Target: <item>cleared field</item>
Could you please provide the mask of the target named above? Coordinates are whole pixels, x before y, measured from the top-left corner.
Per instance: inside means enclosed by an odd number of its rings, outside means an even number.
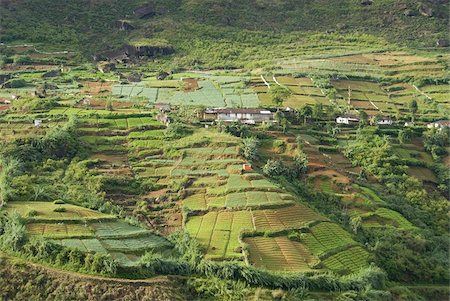
[[[408,174],[422,181],[437,183],[438,181],[437,177],[436,176],[433,172],[433,171],[425,167],[415,167],[413,166],[408,168]]]
[[[31,221],[56,221],[79,220],[83,221],[88,220],[102,220],[115,219],[115,216],[104,214],[93,210],[69,204],[64,204],[60,205],[49,202],[9,202],[6,208],[9,211],[16,211],[23,217]],[[56,212],[55,209],[58,211],[60,208],[64,208],[65,212]],[[36,212],[33,216],[29,216],[30,212]]]
[[[86,225],[74,224],[67,224],[57,223],[59,224],[51,223],[52,224],[44,223],[32,223],[26,225],[26,228],[29,233],[33,235],[39,235],[45,238],[66,238],[85,237],[94,236],[94,231],[90,227]]]
[[[258,231],[279,231],[287,229],[296,229],[300,228],[308,223],[312,221],[323,220],[327,220],[315,212],[311,209],[303,205],[298,204],[293,206],[275,209],[267,210],[260,210],[252,211],[257,232]]]
[[[411,222],[410,222],[398,212],[385,208],[378,208],[376,211],[363,214],[361,216],[363,220],[363,225],[367,227],[382,227],[388,225],[396,227],[402,229],[407,230],[411,230],[415,228]]]
[[[264,268],[268,270],[298,272],[312,270],[313,265],[317,262],[317,258],[308,251],[301,243],[289,240],[287,237],[253,237],[249,238],[245,238],[244,241],[248,246],[249,252],[249,260],[255,267]]]
[[[238,239],[240,232],[246,230],[250,231],[253,230],[253,226],[251,213],[248,211],[238,211],[234,212],[224,211],[222,212],[210,212],[202,216],[194,216],[190,217],[186,224],[186,229],[191,235],[193,237],[197,239],[205,249],[206,256],[211,259],[240,258],[242,255],[240,251],[240,244]]]

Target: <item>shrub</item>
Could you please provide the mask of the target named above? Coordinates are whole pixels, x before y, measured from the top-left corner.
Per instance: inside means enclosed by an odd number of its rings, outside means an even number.
[[[38,212],[35,210],[30,210],[29,212],[28,210],[27,216],[29,217],[33,217],[38,215]]]
[[[56,208],[52,211],[57,212],[63,213],[61,212],[66,212],[66,208],[64,207],[58,207]]]

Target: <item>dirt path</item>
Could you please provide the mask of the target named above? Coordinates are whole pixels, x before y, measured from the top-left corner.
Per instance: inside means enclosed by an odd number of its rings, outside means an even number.
[[[416,85],[412,85],[420,94],[424,96],[429,100],[434,100],[424,92],[417,87]]]
[[[277,80],[275,76],[272,77],[274,81],[278,86],[282,86]]]
[[[269,90],[271,88],[270,84],[267,82],[263,75],[260,76],[263,81],[268,88]]]

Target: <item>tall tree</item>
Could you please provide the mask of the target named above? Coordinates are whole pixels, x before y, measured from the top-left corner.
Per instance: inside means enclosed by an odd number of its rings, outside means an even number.
[[[278,106],[282,106],[284,101],[291,95],[291,91],[287,88],[282,86],[277,86],[279,85],[275,86],[274,86],[270,89],[269,94],[273,103]]]
[[[412,99],[409,104],[409,109],[411,113],[411,121],[414,122],[416,114],[418,110],[418,104],[416,100],[414,99]]]

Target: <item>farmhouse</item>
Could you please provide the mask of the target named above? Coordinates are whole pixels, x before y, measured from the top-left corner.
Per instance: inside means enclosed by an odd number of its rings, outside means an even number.
[[[341,124],[352,124],[359,123],[360,119],[356,116],[354,115],[346,114],[342,116],[338,116],[336,119],[336,123]]]
[[[393,122],[392,118],[391,118],[387,116],[381,116],[376,119],[376,124],[379,125],[392,125],[393,123]]]
[[[225,122],[235,122],[237,121],[248,124],[254,124],[264,122],[271,122],[273,119],[273,114],[270,110],[256,109],[252,109],[232,108],[228,109],[218,108],[208,109],[204,110],[203,119],[206,120],[213,120]]]
[[[154,108],[162,112],[170,112],[171,110],[171,105],[166,103],[155,103]]]
[[[448,127],[450,127],[450,120],[439,120],[441,121],[436,121],[428,124],[427,127],[430,128],[437,128],[442,129]]]

